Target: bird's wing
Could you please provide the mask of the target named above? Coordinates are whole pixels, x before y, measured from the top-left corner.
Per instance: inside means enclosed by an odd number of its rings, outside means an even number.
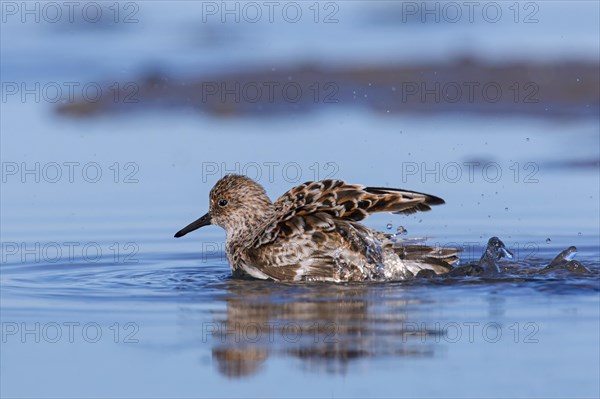
[[[297,214],[273,225],[257,238],[252,247],[245,251],[248,263],[261,265],[261,271],[276,280],[304,280],[337,281],[351,277],[346,274],[357,273],[356,280],[362,280],[362,271],[356,269],[356,265],[378,261],[370,258],[368,254],[374,254],[378,252],[373,248],[369,251],[368,246],[376,244],[365,239],[369,229],[355,222],[338,219],[326,212],[317,211],[309,214]],[[348,270],[341,271],[340,265],[346,265]]]
[[[247,264],[261,264],[261,272],[276,280],[285,281],[313,280],[324,281],[361,281],[365,279],[382,279],[385,271],[376,265],[385,265],[385,251],[395,252],[408,269],[416,275],[419,270],[428,269],[438,274],[450,271],[458,260],[458,249],[446,248],[391,241],[382,233],[373,231],[357,222],[335,218],[326,212],[316,212],[308,215],[296,215],[289,219],[278,223],[269,234],[261,236],[261,243],[244,252],[249,256]]]
[[[389,212],[401,214],[410,214],[420,211],[427,211],[431,210],[430,206],[444,204],[442,199],[431,195],[400,189],[373,187],[347,184],[340,180],[328,180],[308,182],[293,188],[281,196],[275,203],[278,213],[283,219],[292,218],[296,215],[308,215],[315,212],[325,212],[335,217],[357,221],[365,219],[369,214],[379,212]]]
[[[250,264],[261,264],[261,271],[277,280],[291,280],[306,279],[333,280],[349,277],[339,275],[340,262],[356,265],[365,263],[380,263],[375,259],[351,259],[355,256],[364,257],[381,251],[369,250],[369,246],[374,244],[364,239],[371,234],[366,227],[354,222],[365,219],[370,213],[387,212],[407,214],[431,210],[430,206],[445,203],[442,199],[430,195],[398,189],[367,187],[359,185],[351,185],[339,180],[325,180],[316,182],[307,182],[288,191],[274,203],[277,217],[259,231],[248,253]],[[359,270],[352,269],[349,273],[363,273]]]

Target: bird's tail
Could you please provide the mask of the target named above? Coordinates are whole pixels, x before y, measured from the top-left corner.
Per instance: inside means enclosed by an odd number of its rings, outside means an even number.
[[[454,266],[458,264],[459,260],[458,254],[460,253],[460,249],[425,245],[400,243],[395,245],[393,249],[398,256],[405,262],[411,272],[415,275],[421,270],[431,270],[437,274],[441,274],[449,272]]]

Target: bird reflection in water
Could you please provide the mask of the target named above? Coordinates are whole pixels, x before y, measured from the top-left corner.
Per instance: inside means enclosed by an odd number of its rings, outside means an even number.
[[[257,281],[243,281],[231,279],[224,282],[226,311],[215,315],[214,322],[203,326],[203,335],[212,345],[212,358],[221,374],[232,378],[256,375],[271,356],[300,358],[303,368],[312,371],[345,374],[351,362],[365,358],[402,357],[433,357],[435,345],[445,334],[444,330],[431,323],[425,323],[414,317],[421,314],[423,304],[427,309],[433,304],[427,304],[411,295],[398,284],[353,284],[335,285],[326,283],[299,285],[290,285]]]

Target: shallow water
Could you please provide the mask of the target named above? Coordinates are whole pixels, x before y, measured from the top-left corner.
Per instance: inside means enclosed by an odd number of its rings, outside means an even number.
[[[57,120],[34,105],[4,105],[3,126],[21,126],[21,135],[2,136],[3,161],[98,162],[106,178],[92,184],[76,174],[73,183],[65,176],[55,184],[33,175],[8,175],[2,191],[2,265],[0,269],[2,316],[2,395],[36,397],[134,396],[139,397],[258,396],[273,397],[374,395],[396,397],[598,396],[599,306],[598,170],[581,165],[573,169],[544,166],[548,161],[598,156],[597,121],[572,121],[557,125],[526,119],[508,119],[487,127],[486,135],[477,134],[486,118],[388,118],[365,114],[330,113],[308,118],[293,129],[285,122],[219,121],[187,116],[148,116],[96,121],[92,128],[82,122]],[[498,235],[516,257],[502,264],[505,274],[497,278],[466,277],[379,284],[289,284],[232,280],[223,253],[224,232],[213,225],[176,240],[172,234],[206,211],[209,188],[228,167],[291,161],[277,153],[282,144],[300,135],[293,156],[307,180],[316,164],[336,163],[336,176],[352,182],[405,187],[442,196],[448,204],[414,216],[374,215],[366,224],[388,232],[404,225],[408,237],[429,237],[430,244],[462,246],[462,262],[478,261],[489,237]],[[496,162],[504,172],[500,181],[488,182],[480,176],[451,180],[435,174],[403,175],[403,166],[472,161],[474,154],[492,154],[479,162]],[[576,258],[594,273],[581,276],[564,273],[538,274],[560,251],[572,245],[579,247]],[[357,163],[352,140],[338,141],[320,131],[338,132],[357,139],[370,130],[370,141],[386,143]],[[294,185],[298,176],[276,174],[271,181],[265,168],[260,180],[273,198]],[[114,182],[113,163],[136,162],[135,183]],[[537,163],[536,182],[514,181],[513,164]],[[239,146],[226,149],[221,141],[232,136]],[[168,144],[163,133],[177,125]],[[209,174],[204,168],[217,162],[218,170]],[[16,157],[21,148],[28,148],[26,158]],[[558,133],[564,130],[572,132],[568,140]],[[56,139],[71,146],[52,146]],[[573,152],[563,153],[567,141]]]
[[[138,251],[127,259],[104,256],[96,262],[76,254],[53,263],[34,257],[2,265],[3,396],[86,396],[90,391],[96,396],[241,396],[251,391],[269,397],[314,395],[357,396],[372,394],[395,397],[468,396],[557,396],[569,395],[592,396],[597,392],[599,273],[596,238],[580,238],[578,258],[593,274],[580,276],[564,273],[542,274],[538,272],[563,248],[545,243],[534,255],[500,263],[504,273],[492,278],[471,277],[423,279],[392,283],[348,284],[291,284],[231,279],[222,251],[200,253],[197,238],[182,243],[167,236],[158,241],[140,241],[139,248],[164,248],[155,252]],[[201,240],[220,240],[216,229],[202,232]],[[485,242],[473,245],[473,253],[480,253]],[[108,240],[97,244],[105,250],[112,245]],[[554,237],[558,242],[574,238]],[[28,383],[36,375],[36,384]]]
[[[415,216],[374,215],[366,224],[387,232],[404,225],[408,237],[428,237],[431,244],[462,246],[462,262],[478,261],[489,237],[498,235],[516,257],[501,264],[505,274],[496,278],[470,277],[373,284],[285,284],[231,279],[223,252],[224,231],[212,226],[175,240],[174,232],[206,211],[208,189],[222,172],[202,174],[206,162],[240,163],[282,161],[275,149],[298,131],[281,132],[278,120],[256,126],[246,121],[243,128],[252,138],[240,133],[241,123],[168,116],[96,121],[96,130],[81,134],[82,122],[59,122],[51,137],[42,126],[55,119],[50,115],[24,119],[16,106],[1,122],[7,125],[27,124],[21,135],[3,136],[3,149],[7,154],[28,142],[31,159],[86,162],[97,161],[108,178],[92,184],[79,178],[52,183],[9,175],[2,191],[3,262],[0,269],[2,312],[2,395],[36,397],[135,396],[154,397],[243,396],[249,394],[270,397],[378,395],[396,397],[598,396],[599,310],[598,171],[581,166],[575,169],[543,167],[548,159],[571,159],[562,152],[563,140],[554,130],[569,129],[575,153],[597,156],[593,121],[575,122],[555,126],[530,120],[508,119],[481,137],[475,132],[486,119],[389,118],[365,115],[343,116],[354,123],[343,127],[345,134],[360,138],[360,132],[377,125],[370,139],[390,143],[366,163],[357,163],[349,141],[332,146],[319,130],[339,131],[337,113],[304,119],[305,141],[298,141],[295,154],[304,176],[314,172],[312,164],[335,160],[337,176],[353,182],[406,187],[443,196],[448,204]],[[493,158],[505,173],[499,182],[438,179],[433,175],[402,175],[402,161],[395,157],[400,146],[405,162],[461,162],[493,145]],[[570,244],[578,247],[577,259],[593,274],[537,273]],[[514,182],[510,162],[540,164],[535,183]],[[114,183],[111,164],[137,163],[136,184]],[[295,184],[291,176],[278,175],[270,182],[265,171],[261,180],[273,198]],[[77,158],[68,149],[49,145],[56,138],[79,146]],[[565,198],[555,193],[564,186],[577,205],[565,210]],[[225,134],[235,137],[240,147],[224,148],[220,144]],[[162,132],[177,124],[176,138],[165,145]],[[207,129],[214,123],[219,133],[199,133],[192,127],[200,122]],[[494,130],[513,130],[510,136],[494,136]],[[194,145],[211,153],[195,157]],[[255,150],[249,155],[239,150],[252,143]],[[440,145],[431,149],[426,144],[434,139]],[[311,145],[318,136],[323,146]],[[451,152],[437,151],[447,145]]]

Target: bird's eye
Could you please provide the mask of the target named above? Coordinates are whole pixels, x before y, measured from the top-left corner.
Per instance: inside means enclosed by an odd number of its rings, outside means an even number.
[[[220,199],[222,200],[219,200],[218,205],[222,207],[223,207],[227,206],[228,202],[228,201],[224,199]]]

